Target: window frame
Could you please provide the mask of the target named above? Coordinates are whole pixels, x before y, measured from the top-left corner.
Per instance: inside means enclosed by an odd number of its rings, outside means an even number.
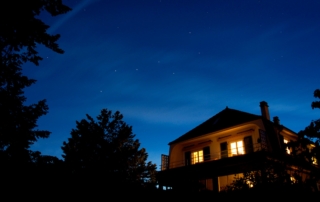
[[[204,162],[204,153],[202,148],[201,150],[193,151],[191,153],[191,165],[193,165],[199,163]]]
[[[283,142],[285,146],[286,152],[286,153],[290,155],[291,153],[291,151],[287,145],[290,141],[290,140],[284,137],[283,138]]]
[[[233,156],[244,155],[245,153],[245,151],[244,140],[236,140],[231,142],[230,140],[230,144],[231,156]]]

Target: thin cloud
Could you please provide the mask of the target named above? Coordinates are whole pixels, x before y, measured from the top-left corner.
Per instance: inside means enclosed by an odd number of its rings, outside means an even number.
[[[49,32],[51,33],[54,32],[65,23],[71,18],[77,14],[85,8],[85,7],[98,1],[101,1],[99,0],[84,0],[80,2],[69,12],[70,13],[65,14],[63,18],[62,18],[51,26],[48,31]]]

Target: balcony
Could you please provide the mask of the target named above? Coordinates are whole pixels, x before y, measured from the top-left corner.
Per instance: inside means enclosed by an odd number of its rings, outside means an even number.
[[[180,161],[169,161],[169,156],[165,155],[161,155],[161,168],[162,172],[164,170],[181,167],[190,165],[199,164],[206,162],[219,160],[222,159],[227,158],[244,155],[250,153],[259,151],[263,151],[260,143],[257,143],[252,146],[250,150],[247,149],[247,153],[244,146],[240,147],[236,147],[226,150],[218,152],[207,154],[209,155],[203,155],[203,153],[199,153],[196,155],[191,155],[190,161],[188,158],[188,160],[184,159]]]

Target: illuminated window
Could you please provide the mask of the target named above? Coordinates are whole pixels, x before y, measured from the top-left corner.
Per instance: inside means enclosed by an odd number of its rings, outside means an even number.
[[[290,150],[287,146],[286,148],[286,153],[289,154],[290,154]],[[288,139],[284,139],[284,143],[286,144],[290,141]]]
[[[191,163],[194,164],[201,162],[205,161],[204,160],[203,155],[203,150],[199,150],[201,151],[196,151],[191,153]]]
[[[250,188],[254,187],[253,186],[253,182],[248,180],[247,182],[246,180],[246,183],[249,187]]]
[[[318,165],[317,160],[315,157],[312,157],[311,160],[312,160],[312,164],[317,165]]]
[[[189,151],[185,152],[185,164],[186,166],[189,165],[198,163],[206,161],[209,161],[211,159],[210,156],[210,146],[207,146],[202,149],[197,151]]]
[[[244,148],[243,144],[244,146],[242,139],[241,141],[233,142],[230,144],[231,148],[231,152],[232,156],[237,155],[245,154],[244,153]]]
[[[318,163],[317,159],[313,156],[314,157],[311,157],[312,164],[314,165],[318,165]],[[311,152],[312,154],[312,151],[315,147],[315,145],[313,144],[309,144],[308,146],[310,154]]]

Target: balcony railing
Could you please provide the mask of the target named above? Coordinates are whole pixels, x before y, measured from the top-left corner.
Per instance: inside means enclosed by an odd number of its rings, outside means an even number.
[[[167,165],[165,164],[161,165],[161,170],[165,170],[171,168],[181,167],[183,166],[201,163],[211,161],[237,156],[246,154],[246,150],[245,147],[236,147],[238,148],[234,148],[223,151],[212,153],[212,151],[209,155],[197,156],[195,160],[191,154],[191,156],[190,160],[182,159],[184,160],[171,162],[166,161]],[[247,149],[247,153],[255,152],[263,150],[260,148],[262,148],[260,143],[259,143],[252,145],[252,146],[250,150]],[[163,160],[162,163],[164,162]]]

